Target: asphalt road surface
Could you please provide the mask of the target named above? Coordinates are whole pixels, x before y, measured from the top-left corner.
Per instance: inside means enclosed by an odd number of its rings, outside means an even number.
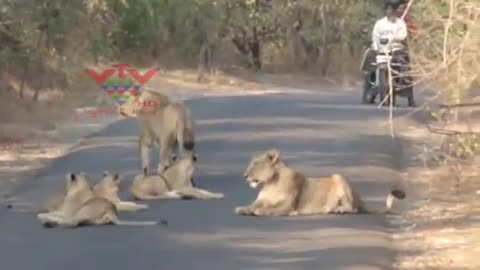
[[[388,115],[387,110],[359,104],[360,93],[301,94],[296,92],[262,96],[218,97],[199,98],[185,102],[195,115],[199,161],[195,182],[199,187],[226,194],[225,200],[151,201],[149,210],[135,213],[120,213],[121,219],[136,220],[168,219],[169,226],[147,227],[88,227],[77,229],[46,229],[40,226],[34,214],[9,212],[5,209],[0,211],[0,270],[93,270],[100,269],[133,270],[186,270],[289,269],[293,270],[308,269],[336,270],[341,269],[391,269],[394,254],[386,216],[330,216],[294,218],[265,218],[238,216],[233,213],[234,207],[248,204],[255,198],[256,192],[248,187],[242,175],[253,154],[275,147],[280,150],[284,159],[292,166],[311,176],[327,175],[336,172],[346,174],[371,207],[383,207],[385,198],[391,187],[397,187],[399,177],[396,171],[399,144],[390,138],[388,126],[381,126]],[[91,136],[67,155],[55,161],[16,195],[40,203],[51,194],[64,188],[66,172],[86,171],[97,181],[104,170],[119,171],[128,184],[139,169],[136,139],[137,130],[135,120],[125,120],[113,124],[104,130]],[[152,169],[157,165],[156,152],[152,159]],[[129,194],[125,191],[121,198],[131,200]],[[396,114],[402,114],[409,110],[398,109]],[[397,209],[403,207],[401,201]]]

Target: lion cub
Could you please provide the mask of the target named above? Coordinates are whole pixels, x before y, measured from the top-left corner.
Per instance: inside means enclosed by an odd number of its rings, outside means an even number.
[[[192,155],[187,155],[178,161],[174,156],[174,163],[165,170],[163,174],[149,175],[145,169],[142,175],[137,175],[134,179],[130,190],[135,199],[143,200],[166,199],[221,199],[225,196],[221,193],[216,193],[197,188],[193,183],[193,176],[196,166],[196,157]]]
[[[269,216],[286,216],[328,214],[363,213],[379,213],[383,214],[388,213],[392,206],[395,199],[405,199],[405,192],[402,190],[394,189],[388,194],[386,202],[386,209],[378,211],[366,209],[360,197],[352,188],[350,184],[343,176],[336,174],[329,177],[317,178],[307,178],[301,173],[288,166],[282,159],[278,150],[273,149],[257,155],[253,158],[244,173],[247,183],[254,189],[259,187],[260,191],[256,200],[249,205],[244,207],[236,207],[235,212],[240,215]]]
[[[123,201],[119,198],[118,193],[120,190],[120,183],[121,181],[119,173],[112,173],[105,171],[103,175],[103,179],[93,186],[93,191],[97,196],[105,198],[109,200],[116,205],[117,211],[135,211],[147,209],[149,205],[134,203],[136,202]],[[41,212],[51,212],[59,209],[62,204],[65,197],[67,190],[62,193],[56,194],[49,199],[47,201],[43,206]]]
[[[118,193],[120,190],[120,181],[121,181],[119,173],[111,173],[105,170],[102,180],[94,186],[93,190],[96,195],[105,198],[114,203],[118,211],[135,211],[147,209],[149,205],[143,204],[138,204],[134,202],[127,201],[123,201],[119,198]]]
[[[156,225],[160,223],[156,221],[123,221],[118,219],[117,214],[117,209],[114,203],[103,197],[97,196],[92,189],[89,177],[85,173],[75,174],[69,173],[67,176],[67,192],[63,201],[58,210],[38,214],[37,217],[45,227],[59,227],[72,228],[85,225],[104,225],[108,224],[121,225],[135,225],[139,226]]]

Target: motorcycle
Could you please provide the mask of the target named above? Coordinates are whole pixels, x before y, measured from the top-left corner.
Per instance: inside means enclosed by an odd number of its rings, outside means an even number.
[[[393,52],[391,49],[391,44],[388,38],[381,38],[378,50],[375,52],[370,49],[366,50],[362,63],[362,69],[364,73],[364,82],[362,100],[362,104],[374,104],[378,94],[381,103],[385,98],[390,90],[388,69],[390,64],[393,87],[392,86],[393,91],[392,104],[395,105],[396,97],[397,95],[406,96],[409,101],[409,105],[413,105],[413,91],[411,86],[405,87],[400,84],[401,78],[393,78],[396,72],[401,71],[403,63],[397,58],[393,56]],[[389,105],[390,98],[387,98],[383,105]]]

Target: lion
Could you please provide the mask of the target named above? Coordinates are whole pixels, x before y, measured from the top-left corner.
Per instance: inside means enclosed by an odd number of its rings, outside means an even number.
[[[93,186],[93,191],[95,194],[97,196],[105,198],[115,204],[118,211],[135,211],[147,209],[149,205],[134,203],[136,202],[123,201],[119,198],[118,193],[120,190],[120,175],[117,173],[111,173],[106,170],[103,174],[103,179]],[[64,200],[67,193],[68,184],[67,182],[67,187],[63,192],[55,194],[46,201],[40,208],[39,212],[50,212],[58,210],[63,203]],[[26,204],[25,206],[32,208],[35,208],[35,206]],[[13,208],[13,205],[10,204],[8,208]],[[27,209],[23,211],[29,212]]]
[[[117,209],[114,203],[107,199],[96,195],[92,188],[90,179],[87,174],[83,173],[78,174],[68,173],[66,177],[67,179],[67,193],[59,209],[54,211],[43,213],[39,213],[37,217],[43,226],[51,228],[52,227],[73,228],[88,225],[119,225],[148,226],[157,225],[165,222],[151,221],[126,221],[120,220],[117,216]]]
[[[119,198],[118,193],[120,189],[120,181],[121,181],[119,173],[111,173],[105,170],[102,180],[94,186],[93,190],[96,195],[105,198],[114,203],[118,211],[135,211],[147,209],[149,205],[142,204],[138,204],[134,202],[127,201],[123,201]]]
[[[143,174],[138,175],[134,177],[130,189],[132,195],[135,200],[145,200],[168,199],[183,199],[184,197],[177,192],[169,189],[165,180],[162,176],[157,174],[153,175],[148,175],[146,169]]]
[[[329,177],[306,178],[303,174],[288,166],[281,156],[279,150],[271,149],[253,157],[244,174],[245,179],[252,189],[261,188],[257,197],[250,205],[235,208],[235,213],[240,215],[263,216],[292,216],[326,214],[388,214],[395,199],[403,200],[406,196],[404,190],[394,189],[388,194],[386,201],[386,208],[382,210],[371,210],[366,208],[359,194],[352,190],[351,184],[341,175],[335,173]]]
[[[174,163],[161,174],[148,175],[146,170],[144,170],[143,174],[135,176],[130,189],[135,199],[140,200],[169,199],[223,199],[225,194],[212,192],[198,188],[194,185],[193,178],[197,160],[195,156],[186,156],[178,160],[174,157]]]
[[[139,152],[141,163],[141,171],[148,170],[149,162],[149,150],[155,145],[159,147],[159,162],[157,172],[162,174],[172,163],[171,159],[176,149],[180,155],[187,153],[195,154],[195,146],[194,123],[190,111],[182,104],[173,102],[166,96],[157,92],[147,90],[143,90],[140,94],[127,100],[123,105],[119,107],[119,113],[125,117],[136,118],[139,128]]]

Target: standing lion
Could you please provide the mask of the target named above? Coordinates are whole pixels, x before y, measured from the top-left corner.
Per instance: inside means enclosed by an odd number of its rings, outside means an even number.
[[[167,167],[171,166],[171,158],[177,146],[180,155],[188,154],[195,157],[195,139],[193,127],[194,123],[190,111],[182,104],[172,102],[168,97],[160,93],[147,90],[143,90],[140,94],[127,100],[125,104],[118,109],[121,115],[128,117],[136,117],[139,125],[139,147],[141,163],[141,171],[148,171],[149,161],[149,150],[154,145],[159,146],[159,156],[158,173],[163,173]]]

